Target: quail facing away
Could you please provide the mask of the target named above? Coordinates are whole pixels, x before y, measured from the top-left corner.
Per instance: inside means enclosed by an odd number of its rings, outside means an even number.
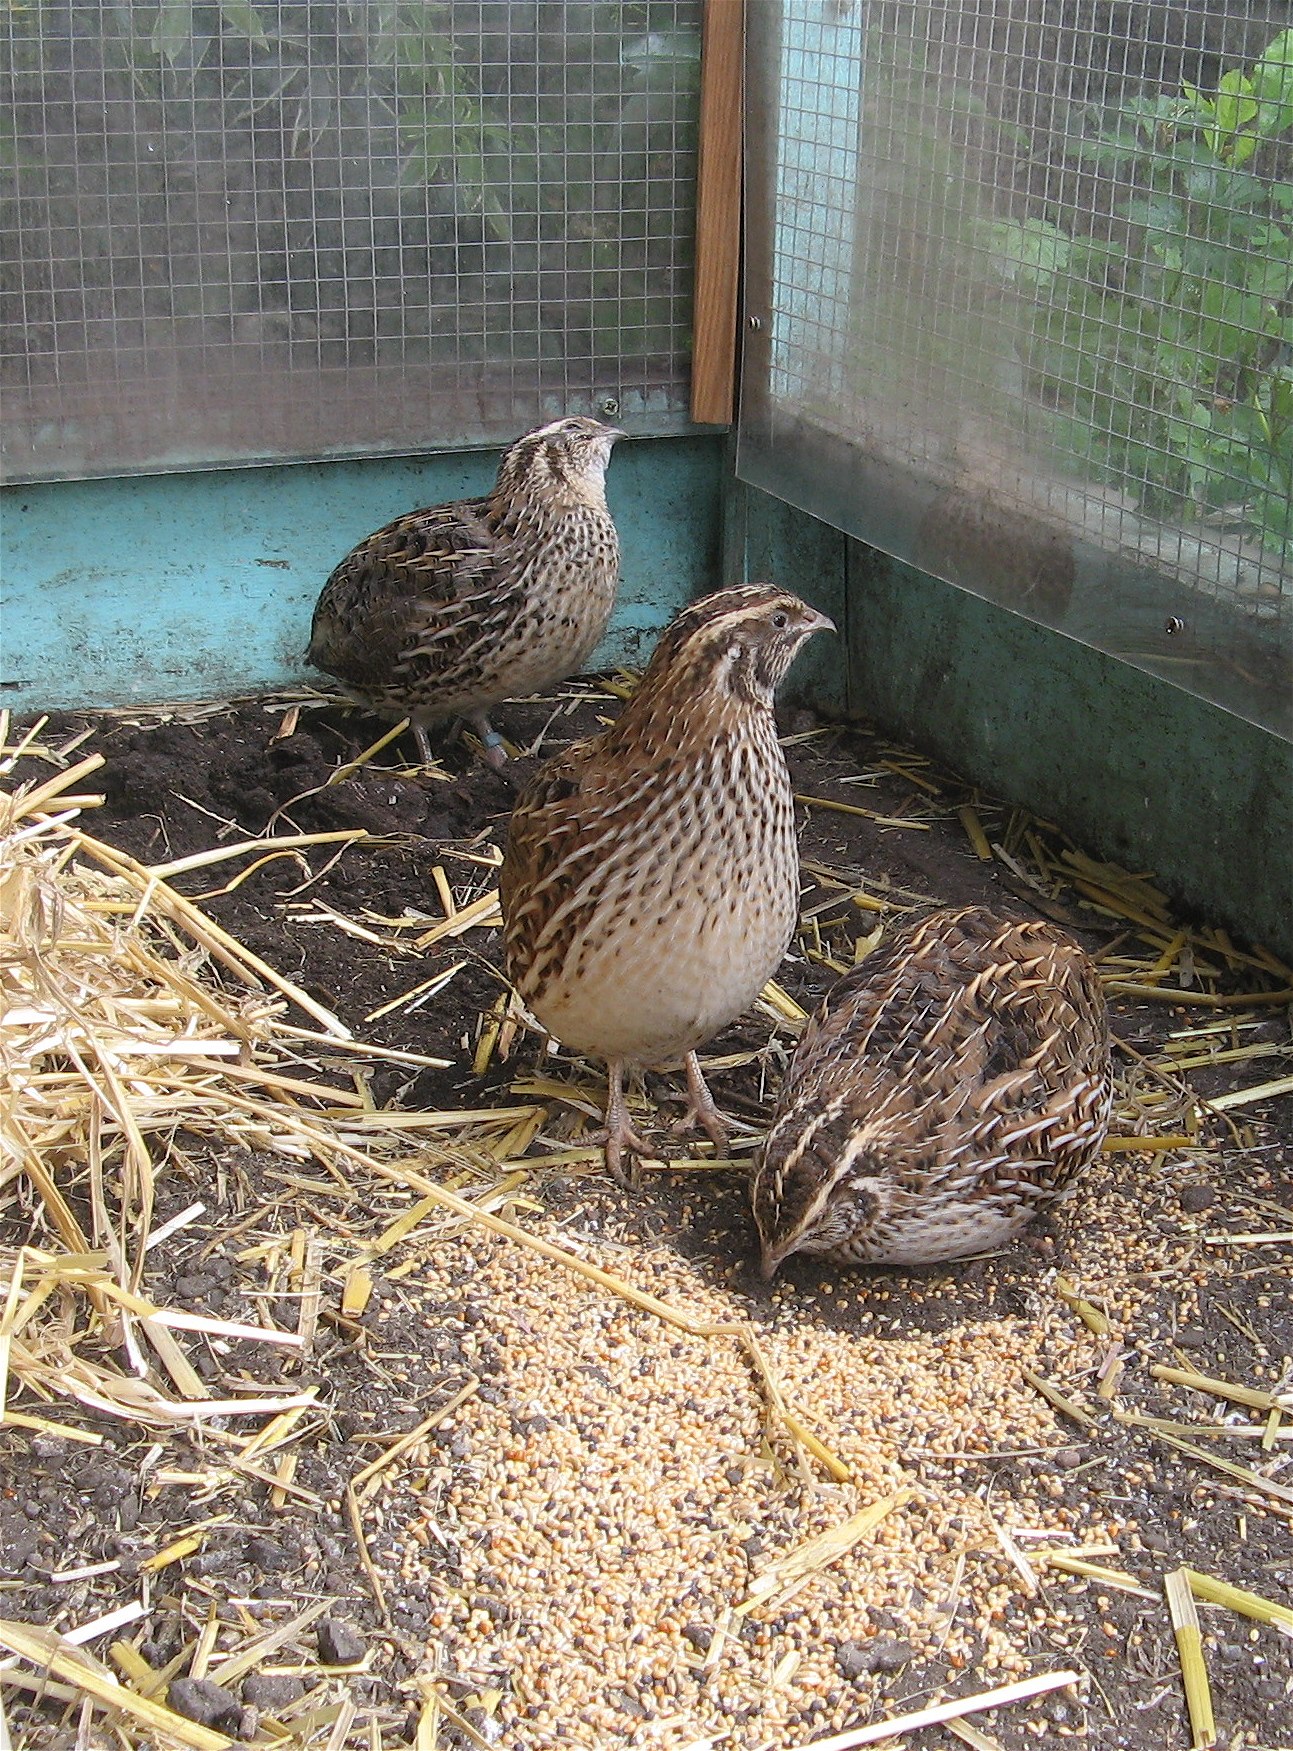
[[[602,1056],[608,1062],[606,1165],[625,1184],[624,1158],[648,1149],[628,1121],[622,1079],[625,1063],[659,1067],[685,1059],[691,1103],[688,1118],[698,1119],[723,1153],[727,1136],[695,1059],[696,1048],[748,1008],[783,959],[798,917],[798,861],[791,786],[773,715],[773,694],[806,637],[834,623],[786,591],[762,584],[728,588],[685,607],[664,631],[636,694],[613,726],[550,761],[523,792],[512,817],[499,884],[508,964],[517,991],[546,1029],[574,1051]]]
[[[1104,996],[1093,965],[1077,943],[1048,923],[1011,921],[983,907],[935,912],[883,943],[836,983],[804,1032],[790,1066],[750,1187],[766,1278],[798,1250],[847,1263],[920,1264],[957,1258],[1001,1244],[1061,1193],[1101,1149],[1111,1109],[1108,1024]]]
[[[613,606],[619,572],[619,542],[605,499],[604,477],[612,446],[623,433],[585,417],[556,420],[520,439],[503,454],[495,487],[487,497],[412,511],[380,529],[354,548],[331,573],[314,610],[308,661],[341,681],[352,695],[385,717],[410,717],[422,759],[431,762],[425,724],[462,715],[480,732],[491,765],[505,758],[487,712],[501,701],[534,693],[578,671],[602,638]]]

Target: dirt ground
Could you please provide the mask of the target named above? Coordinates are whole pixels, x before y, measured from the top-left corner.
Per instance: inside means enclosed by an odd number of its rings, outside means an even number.
[[[1166,1751],[1191,1741],[1163,1577],[1181,1563],[1285,1606],[1293,1602],[1293,1422],[1261,1402],[1293,1387],[1293,1156],[1288,1101],[1223,1097],[1287,1073],[1291,1029],[1278,964],[1187,921],[1131,917],[1125,887],[1072,855],[1065,839],[866,730],[786,721],[790,765],[803,804],[804,932],[779,982],[807,1008],[856,949],[890,909],[985,900],[1070,923],[1109,972],[1121,1091],[1116,1131],[1183,1135],[1180,1147],[1113,1150],[1058,1214],[1003,1253],[937,1272],[842,1271],[793,1260],[771,1292],[757,1280],[743,1178],[656,1132],[678,1164],[622,1194],[578,1147],[599,1076],[509,1023],[480,1073],[481,1036],[504,993],[496,928],[470,928],[414,953],[399,923],[444,918],[438,868],[458,910],[487,893],[515,786],[544,754],[618,709],[612,694],[580,683],[553,701],[505,707],[499,726],[523,752],[499,775],[446,737],[441,774],[417,771],[404,741],[334,781],[381,731],[368,716],[307,697],[56,720],[39,733],[48,751],[90,726],[105,800],[81,825],[152,866],[273,833],[363,829],[369,838],[194,868],[171,879],[230,934],[377,1045],[445,1061],[439,1068],[371,1059],[332,1073],[382,1106],[439,1111],[510,1109],[529,1087],[545,1117],[504,1166],[493,1209],[669,1302],[754,1326],[795,1411],[845,1464],[847,1482],[818,1471],[762,1424],[743,1355],[564,1278],[561,1267],[462,1224],[419,1249],[417,1228],[370,1256],[374,1293],[359,1312],[327,1276],[312,1352],[269,1361],[240,1343],[196,1344],[193,1365],[215,1391],[234,1376],[322,1388],[285,1493],[267,1468],[202,1475],[220,1456],[198,1429],[159,1437],[76,1405],[74,1419],[101,1447],[0,1428],[0,1616],[63,1629],[111,1611],[144,1587],[150,1613],[123,1634],[147,1667],[170,1671],[172,1706],[243,1742],[378,1745],[788,1747],[1031,1674],[1075,1668],[1083,1683],[951,1728],[919,1728],[903,1745],[1020,1748],[1064,1738],[1104,1751]],[[304,1224],[328,1246],[388,1227],[411,1202],[288,1183],[281,1157],[251,1149],[212,1156],[179,1137],[158,1191],[158,1225],[200,1200],[205,1209],[158,1249],[144,1289],[155,1302],[226,1320],[296,1322],[284,1249]],[[1293,1747],[1293,1638],[1216,1604],[1199,1606],[1221,1746]],[[760,1012],[710,1044],[711,1084],[748,1150],[794,1037]],[[915,1493],[865,1542],[803,1586],[735,1617],[730,1609],[788,1549],[897,1488]],[[70,1703],[0,1687],[15,1747],[119,1743]],[[280,1650],[208,1692],[182,1688],[205,1631],[202,1672],[316,1601],[321,1612]],[[461,1405],[389,1467],[378,1495],[346,1496],[360,1468],[465,1390]],[[0,1204],[0,1244],[38,1240],[28,1204]],[[648,1118],[682,1110],[681,1078],[650,1077]],[[1238,1401],[1154,1374],[1154,1367],[1190,1370],[1241,1387]],[[1069,1546],[1105,1573],[1067,1573],[1039,1553]],[[1181,995],[1172,1003],[1118,989],[1158,979]],[[197,1525],[192,1550],[159,1565],[150,1560]],[[964,809],[998,851],[976,856]],[[28,756],[16,780],[51,769]]]

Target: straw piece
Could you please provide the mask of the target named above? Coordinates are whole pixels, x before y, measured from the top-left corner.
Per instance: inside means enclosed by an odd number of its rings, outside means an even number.
[[[332,771],[322,788],[332,787],[340,783],[367,764],[409,729],[411,720],[406,717],[395,724],[374,742],[351,760],[340,765]],[[432,766],[431,771],[439,771],[438,766]]]
[[[227,1735],[213,1731],[123,1686],[102,1663],[58,1634],[39,1626],[0,1619],[0,1644],[30,1663],[73,1684],[99,1702],[132,1716],[155,1734],[163,1734],[194,1751],[224,1751],[234,1743]]]
[[[1114,977],[1104,981],[1105,991],[1111,994],[1135,997],[1145,1000],[1168,1002],[1182,1005],[1222,1008],[1243,1008],[1255,1006],[1284,1006],[1293,1001],[1293,985],[1274,990],[1227,994],[1217,994],[1156,985]]]
[[[1085,1428],[1095,1427],[1096,1419],[1042,1376],[1024,1365],[1021,1369],[1022,1376],[1055,1408]]]
[[[1287,1245],[1293,1242],[1293,1231],[1235,1234],[1204,1235],[1205,1244],[1212,1246],[1243,1246],[1273,1244]]]
[[[152,1694],[159,1675],[128,1641],[118,1640],[110,1645],[109,1656],[135,1691],[144,1695]]]
[[[1207,1104],[1212,1111],[1221,1112],[1235,1109],[1269,1099],[1274,1099],[1293,1092],[1293,1074],[1246,1088],[1227,1092],[1214,1097],[1210,1097]]]
[[[774,980],[769,980],[761,994],[761,1001],[769,1006],[779,1018],[791,1023],[802,1024],[808,1020],[808,1012],[800,1005]]]
[[[103,1435],[95,1431],[83,1430],[68,1424],[7,1408],[0,1420],[0,1427],[16,1427],[90,1446],[102,1446],[104,1439]]]
[[[1153,1377],[1163,1382],[1187,1387],[1210,1396],[1223,1398],[1253,1408],[1267,1411],[1280,1407],[1279,1400],[1270,1392],[1240,1385],[1218,1377],[1209,1376],[1192,1369],[1156,1364],[1151,1366],[1150,1372]]]
[[[1133,1152],[1161,1154],[1194,1146],[1196,1140],[1183,1134],[1159,1134],[1150,1136],[1128,1135],[1105,1136],[1101,1150],[1102,1155]]]
[[[1138,1582],[1130,1575],[1084,1559],[1076,1554],[1061,1550],[1033,1549],[1028,1554],[1032,1562],[1041,1562],[1067,1573],[1097,1581],[1116,1590],[1153,1600],[1159,1596]]]
[[[463,1714],[443,1695],[438,1695],[438,1708],[460,1734],[479,1751],[493,1751],[493,1742],[481,1734]]]
[[[1236,1587],[1189,1567],[1184,1567],[1181,1572],[1187,1577],[1192,1592],[1200,1599],[1226,1607],[1253,1620],[1274,1626],[1293,1636],[1293,1609],[1266,1599],[1247,1590]]]
[[[853,1482],[853,1474],[847,1465],[842,1461],[809,1429],[787,1409],[783,1409],[782,1415],[786,1426],[796,1441],[816,1457],[829,1475],[839,1482]]]
[[[371,837],[365,828],[335,830],[295,836],[288,839],[277,837],[265,837],[217,847],[179,859],[150,867],[150,873],[159,880],[168,881],[176,875],[240,856],[269,850],[280,854],[297,852],[305,846],[357,841]]]
[[[1114,1329],[1107,1316],[1091,1302],[1082,1296],[1068,1279],[1059,1275],[1055,1280],[1056,1293],[1094,1334],[1103,1336],[1107,1335]]]
[[[1183,1566],[1164,1577],[1164,1586],[1175,1635],[1192,1732],[1192,1751],[1205,1751],[1215,1744],[1216,1734],[1207,1669],[1203,1658],[1201,1632],[1187,1571]]]
[[[987,1710],[1026,1700],[1080,1682],[1081,1675],[1072,1669],[1041,1675],[851,1730],[820,1740],[811,1741],[803,1751],[853,1751],[854,1747],[876,1743],[890,1736],[903,1736],[926,1726],[941,1724],[968,1714]]]
[[[385,1627],[390,1630],[393,1626],[383,1583],[369,1550],[363,1526],[362,1513],[353,1482],[348,1480],[345,1489],[345,1497],[348,1515],[355,1538],[356,1550],[374,1600]]]
[[[737,1616],[745,1616],[789,1587],[838,1561],[887,1515],[914,1498],[915,1491],[903,1488],[855,1513],[848,1520],[809,1539],[787,1555],[779,1559],[753,1580],[747,1598],[733,1608]]]
[[[1187,1455],[1246,1484],[1250,1488],[1286,1503],[1293,1504],[1293,1488],[1281,1484],[1250,1468],[1225,1459],[1161,1429],[1146,1431]]]
[[[422,952],[443,940],[459,937],[471,928],[491,926],[501,921],[498,892],[494,889],[458,910],[454,915],[439,922],[414,940],[413,949]]]
[[[175,1540],[140,1563],[140,1569],[150,1573],[157,1573],[201,1549],[205,1541],[201,1534],[191,1534]]]
[[[151,1607],[136,1599],[123,1606],[63,1632],[63,1638],[68,1644],[79,1646],[149,1615]]]
[[[880,825],[907,828],[925,831],[931,831],[931,823],[904,817],[885,816],[861,806],[819,797],[795,793],[795,801],[806,807],[817,807],[831,812],[868,819]]]
[[[68,807],[67,793],[78,780],[103,767],[106,763],[103,755],[96,753],[88,756],[73,766],[63,770],[41,783],[21,786],[11,795],[0,796],[0,826],[14,822],[24,816],[39,816],[51,802],[58,800],[61,807]]]
[[[132,857],[77,830],[71,830],[79,849],[118,875],[144,888],[146,899],[188,931],[212,955],[245,979],[250,975],[269,983],[310,1015],[334,1037],[349,1040],[351,1031],[331,1012],[233,938],[190,901],[153,875],[151,871]]]
[[[391,1447],[357,1472],[350,1481],[352,1489],[359,1493],[358,1499],[362,1502],[377,1488],[380,1475],[425,1437],[428,1433],[452,1415],[479,1390],[480,1381],[474,1376],[448,1401],[393,1443]]]
[[[972,1747],[972,1751],[1003,1751],[1000,1741],[966,1721],[954,1719],[943,1723],[947,1732],[963,1743]]]
[[[964,828],[978,860],[989,862],[993,859],[991,848],[977,812],[971,805],[965,804],[958,807],[957,814]]]
[[[227,1688],[299,1634],[328,1609],[331,1601],[324,1599],[315,1601],[295,1618],[250,1643],[212,1669],[208,1675],[211,1680]]]
[[[1113,1413],[1116,1422],[1175,1434],[1213,1438],[1261,1439],[1265,1447],[1265,1426],[1246,1424],[1185,1422],[1155,1417],[1118,1406]],[[1278,1409],[1271,1412],[1269,1416],[1277,1418],[1282,1414]]]
[[[358,1318],[365,1310],[371,1297],[373,1286],[372,1272],[365,1266],[357,1263],[351,1266],[347,1272],[341,1299],[341,1312],[348,1318]]]

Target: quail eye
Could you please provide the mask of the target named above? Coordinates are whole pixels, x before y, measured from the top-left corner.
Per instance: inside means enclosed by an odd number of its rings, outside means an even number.
[[[779,630],[785,630],[789,624],[789,616],[787,612],[783,611],[777,611],[771,618],[771,624],[774,629]]]

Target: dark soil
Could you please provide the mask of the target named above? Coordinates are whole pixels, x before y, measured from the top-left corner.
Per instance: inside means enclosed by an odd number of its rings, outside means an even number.
[[[366,715],[307,703],[287,736],[282,700],[209,711],[110,715],[92,720],[105,800],[85,829],[153,864],[264,834],[364,828],[377,839],[267,862],[229,892],[218,892],[246,859],[175,877],[227,931],[374,1041],[452,1061],[444,1070],[373,1066],[372,1097],[413,1107],[489,1106],[516,1068],[495,1063],[482,1081],[470,1068],[480,1017],[502,992],[497,933],[480,931],[404,958],[338,929],[335,915],[371,923],[414,908],[441,917],[430,870],[443,863],[461,905],[467,880],[486,891],[490,870],[454,858],[501,842],[507,811],[534,760],[522,756],[495,774],[446,739],[443,780],[401,764],[402,745],[325,789],[332,771],[365,748],[378,729]],[[403,1590],[381,1621],[341,1493],[364,1434],[412,1427],[469,1372],[453,1333],[475,1319],[469,1283],[432,1333],[389,1301],[377,1355],[371,1321],[330,1311],[308,1374],[326,1382],[326,1414],[292,1481],[308,1496],[275,1511],[259,1478],[205,1506],[192,1488],[166,1488],[155,1467],[203,1465],[200,1437],[149,1460],[141,1433],[87,1412],[79,1420],[105,1437],[99,1449],[0,1430],[0,1615],[57,1627],[82,1622],[135,1595],[140,1561],[207,1514],[224,1517],[199,1550],[146,1582],[154,1608],[142,1657],[161,1668],[201,1626],[211,1601],[271,1625],[316,1596],[361,1636],[369,1666],[350,1680],[356,1698],[381,1704],[387,1745],[412,1741],[418,1697],[411,1683],[428,1635],[428,1602]],[[1291,1510],[1134,1430],[1105,1422],[1096,1435],[1073,1424],[1070,1449],[996,1459],[983,1469],[999,1493],[1042,1469],[1057,1501],[1102,1499],[1110,1521],[1133,1530],[1112,1567],[1130,1567],[1157,1595],[1161,1574],[1182,1561],[1283,1603],[1293,1594]],[[1067,920],[1094,951],[1106,950],[1128,927],[1085,906],[1072,890],[1046,900],[972,852],[953,808],[972,794],[932,768],[911,768],[941,788],[936,798],[881,762],[908,758],[862,730],[833,730],[788,748],[798,791],[854,804],[889,818],[919,815],[928,831],[813,808],[806,812],[803,855],[881,893],[953,903],[986,900]],[[1066,1582],[1058,1595],[1074,1619],[1061,1639],[1048,1610],[1057,1592],[1050,1579],[1033,1612],[1024,1601],[1015,1630],[1042,1670],[1075,1661],[1098,1678],[1087,1707],[1055,1698],[984,1721],[1005,1751],[1055,1735],[1108,1751],[1160,1751],[1190,1743],[1170,1625],[1158,1601]],[[1240,1135],[1214,1121],[1211,1155],[1111,1155],[1082,1196],[1138,1211],[1146,1230],[1165,1235],[1289,1230],[1293,1196],[1289,1113],[1277,1103],[1242,1108]],[[1187,1307],[1171,1272],[1144,1304],[1143,1351],[1266,1390],[1289,1389],[1293,1326],[1286,1248],[1267,1244],[1199,1252]],[[858,1273],[843,1288],[805,1261],[787,1267],[807,1319],[850,1325],[865,1313],[883,1332],[1020,1310],[1045,1270],[1080,1265],[1081,1227],[1066,1211],[993,1260],[970,1262],[927,1294],[918,1274]],[[276,1160],[249,1154],[190,1164],[208,1213],[161,1253],[150,1296],[228,1319],[256,1318],[240,1222],[285,1193]],[[599,1176],[551,1177],[529,1195],[644,1237],[668,1233],[684,1253],[745,1284],[751,1232],[739,1179],[719,1178],[704,1201],[685,1178],[657,1173],[630,1199]],[[1221,1610],[1204,1611],[1205,1642],[1223,1746],[1293,1746],[1293,1641]],[[232,1686],[233,1706],[189,1698],[239,1737],[291,1699],[300,1680],[257,1671]],[[940,1686],[970,1692],[990,1681],[897,1659],[883,1680],[883,1713],[922,1706]],[[1118,1037],[1152,1057],[1166,1034],[1207,1014],[1116,1002]],[[72,1744],[66,1717],[13,1691],[5,1697],[17,1746]],[[542,745],[545,753],[617,708],[605,693],[575,688]],[[1131,1356],[1123,1403],[1168,1419],[1194,1414]],[[413,1503],[395,1480],[367,1542],[379,1575]],[[435,1002],[368,1021],[370,1013],[457,960],[468,963]],[[1190,1072],[1197,1095],[1279,1075],[1287,1060],[1267,1057],[1231,1076],[1226,1067]],[[718,1103],[746,1116],[761,1110],[755,1068],[715,1076]],[[550,723],[552,702],[507,707],[499,727],[519,745]],[[831,981],[828,970],[795,958],[783,971],[783,984],[806,1007]],[[161,1188],[159,1223],[198,1195],[181,1174]],[[1289,1040],[1287,1013],[1268,1008],[1244,1040]],[[737,1024],[709,1048],[715,1055],[762,1043],[767,1031]],[[54,1583],[50,1574],[114,1559],[121,1566],[101,1577]],[[1258,1441],[1216,1450],[1274,1475]],[[1009,831],[1009,810],[977,798],[991,840]],[[237,1346],[200,1364],[212,1379],[240,1368]],[[905,1740],[918,1751],[955,1743],[939,1728]],[[62,719],[42,734],[52,747],[90,719]],[[663,1078],[652,1091],[681,1104],[680,1079]],[[1236,967],[1233,989],[1260,989],[1261,977]],[[488,1350],[469,1362],[489,1394]],[[266,1379],[264,1349],[246,1360],[249,1375]],[[857,912],[849,928],[864,934],[875,920]]]

